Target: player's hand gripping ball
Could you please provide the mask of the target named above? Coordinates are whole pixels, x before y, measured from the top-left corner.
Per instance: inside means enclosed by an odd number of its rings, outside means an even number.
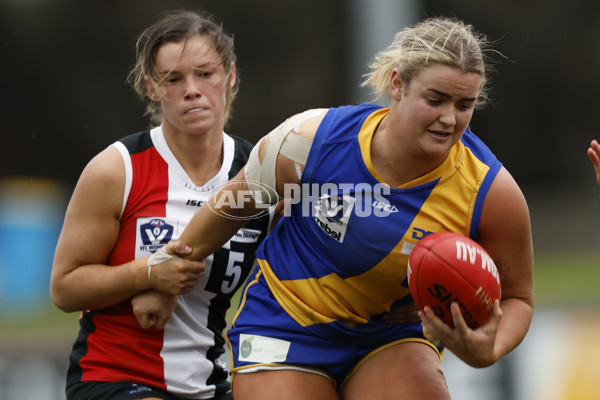
[[[410,255],[408,267],[408,283],[411,294],[420,311],[426,306],[430,307],[440,319],[454,329],[454,325],[450,309],[450,304],[455,301],[459,306],[464,320],[471,329],[475,329],[484,324],[489,320],[495,300],[501,298],[501,291],[499,275],[495,264],[487,252],[481,245],[469,238],[460,234],[451,232],[441,232],[428,235],[417,244]]]

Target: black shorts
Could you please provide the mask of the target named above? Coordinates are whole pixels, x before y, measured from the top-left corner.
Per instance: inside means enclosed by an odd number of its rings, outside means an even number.
[[[134,400],[154,397],[166,400],[185,400],[162,389],[152,387],[145,385],[128,382],[104,382],[93,381],[89,382],[81,382],[71,386],[66,391],[67,400]],[[213,398],[212,400],[234,400],[230,391],[224,395]]]

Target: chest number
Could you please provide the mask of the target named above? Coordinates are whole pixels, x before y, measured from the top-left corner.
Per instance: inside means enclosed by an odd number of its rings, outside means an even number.
[[[234,251],[230,251],[227,263],[226,271],[221,284],[221,292],[225,294],[231,293],[237,286],[241,278],[243,269],[242,268],[243,263],[244,259],[244,253]]]

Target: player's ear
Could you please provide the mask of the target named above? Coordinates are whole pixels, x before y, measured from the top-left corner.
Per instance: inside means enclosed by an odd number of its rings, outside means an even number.
[[[404,93],[405,85],[398,68],[394,68],[391,74],[390,79],[389,87],[391,98],[397,101],[399,101]]]
[[[153,101],[159,101],[158,94],[156,93],[156,89],[154,85],[150,84],[149,78],[147,76],[144,78],[144,82],[146,87],[147,92],[147,96]]]
[[[231,90],[235,85],[237,77],[236,65],[232,61],[230,68],[230,73],[229,84]]]

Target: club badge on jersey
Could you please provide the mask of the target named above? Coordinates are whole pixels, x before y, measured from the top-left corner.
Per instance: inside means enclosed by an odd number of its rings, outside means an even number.
[[[165,245],[175,237],[177,225],[177,220],[172,218],[156,217],[137,218],[136,239],[135,258],[142,258],[150,255],[155,252],[160,248]]]

